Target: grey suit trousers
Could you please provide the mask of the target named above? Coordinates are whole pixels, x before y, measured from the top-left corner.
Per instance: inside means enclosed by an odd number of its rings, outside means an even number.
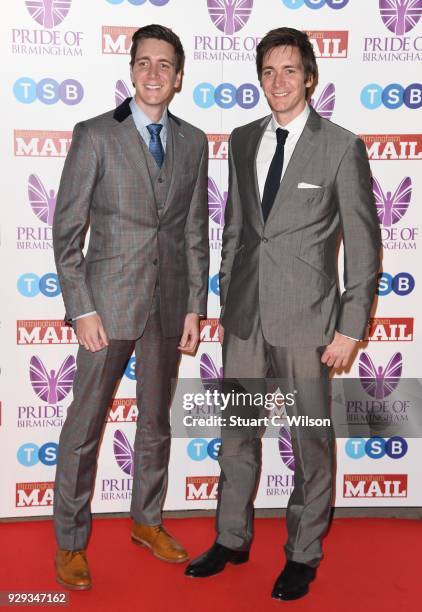
[[[180,355],[178,349],[179,337],[163,338],[160,321],[159,300],[156,293],[143,335],[137,340],[110,340],[107,348],[93,354],[80,346],[77,358],[77,369],[73,391],[74,397],[61,432],[55,485],[54,508],[55,529],[58,546],[66,550],[77,550],[86,548],[91,528],[90,500],[94,488],[97,453],[108,409],[117,383],[123,374],[125,364],[135,348],[136,357],[137,403],[139,412],[134,447],[134,474],[131,509],[131,514],[136,522],[152,525],[161,524],[161,512],[166,490],[171,437],[169,418],[169,410],[171,399],[171,379],[176,377]]]
[[[318,418],[329,418],[329,368],[319,361],[325,347],[311,348],[279,347],[270,345],[264,338],[258,316],[250,337],[244,341],[226,330],[223,347],[224,378],[239,381],[243,389],[255,393],[268,390],[264,379],[272,377],[283,380],[289,387],[297,390],[295,405],[290,408],[286,407],[287,413],[298,416],[306,415]],[[289,499],[286,516],[288,535],[285,551],[287,559],[316,567],[322,557],[321,539],[329,526],[334,464],[334,435],[331,427],[314,429],[292,426],[290,430],[295,461],[294,489]],[[221,470],[217,511],[217,542],[233,550],[248,550],[253,536],[253,499],[259,479],[261,464],[262,430],[245,429],[244,433],[236,436],[223,427],[219,459]]]

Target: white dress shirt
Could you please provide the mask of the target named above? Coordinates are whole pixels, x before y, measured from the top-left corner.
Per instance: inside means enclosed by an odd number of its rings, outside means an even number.
[[[310,112],[307,103],[304,110],[294,119],[289,123],[283,126],[278,123],[273,115],[264,133],[259,146],[256,161],[256,169],[258,181],[260,197],[262,201],[265,183],[269,168],[277,146],[276,129],[279,128],[285,129],[289,131],[284,147],[284,160],[281,180],[284,175],[298,141],[303,131]]]

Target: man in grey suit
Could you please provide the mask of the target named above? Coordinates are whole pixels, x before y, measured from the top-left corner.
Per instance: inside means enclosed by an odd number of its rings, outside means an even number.
[[[90,500],[94,484],[97,452],[107,412],[116,385],[133,350],[136,354],[137,402],[139,411],[134,448],[134,466],[131,514],[133,518],[132,540],[150,548],[155,556],[168,562],[184,562],[188,557],[186,550],[167,533],[161,522],[161,512],[166,490],[170,442],[169,406],[171,399],[171,379],[176,377],[181,349],[193,353],[199,340],[199,317],[206,313],[208,274],[207,139],[203,132],[172,115],[166,107],[181,83],[185,55],[178,36],[166,27],[151,25],[139,29],[132,37],[130,71],[136,94],[114,110],[76,125],[62,176],[53,225],[54,253],[68,319],[72,320],[80,344],[72,402],[61,434],[55,486],[54,518],[58,549],[56,556],[57,581],[68,588],[87,589],[92,585],[85,551],[91,527]],[[90,240],[86,257],[82,250],[88,222],[90,226]]]
[[[231,136],[229,154],[229,193],[226,210],[220,277],[221,313],[220,336],[223,340],[223,365],[226,379],[258,381],[272,376],[290,381],[297,391],[294,414],[329,418],[328,378],[330,367],[340,368],[349,365],[357,341],[363,337],[375,291],[379,260],[380,236],[370,179],[370,170],[364,144],[355,135],[319,116],[307,103],[316,84],[318,71],[312,46],[305,33],[289,28],[279,28],[268,33],[257,47],[257,68],[259,80],[272,112],[269,116],[234,130]],[[295,466],[295,485],[287,507],[286,566],[274,585],[272,596],[278,599],[296,599],[306,594],[322,556],[321,541],[329,522],[333,474],[333,435],[330,427],[314,432],[296,427],[291,429]],[[212,548],[188,566],[186,575],[204,578],[223,570],[227,562],[238,564],[248,561],[253,527],[253,496],[259,476],[261,453],[260,434],[229,435],[228,428],[223,429],[219,460],[221,468],[217,514],[217,539]],[[337,245],[342,236],[344,247],[344,292],[340,295],[337,277]]]

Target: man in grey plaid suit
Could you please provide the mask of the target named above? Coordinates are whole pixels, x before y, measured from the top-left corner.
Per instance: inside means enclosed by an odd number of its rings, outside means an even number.
[[[184,562],[188,557],[186,551],[167,532],[161,524],[161,512],[166,490],[170,442],[169,408],[171,397],[171,379],[177,375],[180,350],[194,352],[199,339],[199,317],[206,312],[208,276],[207,139],[203,132],[172,115],[167,108],[169,101],[181,85],[184,53],[180,40],[171,30],[157,25],[142,27],[133,35],[131,51],[131,79],[137,93],[112,111],[76,125],[70,150],[63,170],[53,225],[54,253],[68,319],[73,321],[80,345],[72,401],[61,435],[55,486],[54,518],[58,550],[56,556],[57,580],[69,589],[87,589],[92,585],[85,551],[91,527],[90,500],[94,484],[97,452],[108,408],[116,385],[133,350],[136,354],[137,401],[139,412],[134,448],[134,474],[131,513],[133,520],[132,541],[149,547],[155,556],[168,562]],[[87,224],[91,227],[87,256],[82,251]]]

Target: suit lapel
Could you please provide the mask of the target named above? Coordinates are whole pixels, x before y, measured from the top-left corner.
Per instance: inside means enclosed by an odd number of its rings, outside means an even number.
[[[163,209],[161,215],[165,213],[173,198],[177,177],[180,177],[189,165],[187,163],[187,157],[189,150],[187,139],[179,120],[169,112],[168,115],[169,116],[168,129],[171,134],[171,138],[168,139],[167,146],[171,145],[172,149],[171,152],[172,164],[168,169],[171,177],[169,187]]]
[[[129,104],[131,98],[128,98],[117,108],[113,116],[116,121],[113,132],[120,145],[121,149],[136,173],[141,178],[146,199],[156,211],[155,200],[151,179],[145,162],[143,158],[140,140],[140,136],[133,120]]]
[[[261,201],[258,182],[256,161],[259,148],[261,141],[269,122],[271,119],[271,115],[266,117],[255,126],[251,132],[248,142],[247,158],[249,162],[249,176],[253,178],[253,202],[258,202],[258,207],[254,206],[257,211],[257,213],[262,224],[264,223],[262,212]]]
[[[272,208],[267,221],[282,207],[282,202],[287,199],[290,192],[301,180],[309,159],[313,155],[317,140],[315,137],[320,129],[321,123],[319,115],[310,107],[310,114],[300,137],[297,143],[283,177]]]

